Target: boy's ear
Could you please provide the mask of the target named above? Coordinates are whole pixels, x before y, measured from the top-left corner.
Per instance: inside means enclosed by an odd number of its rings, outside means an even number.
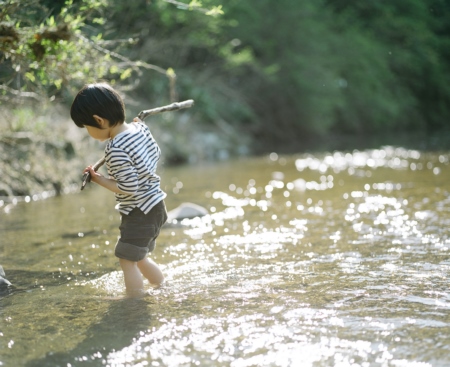
[[[110,126],[109,125],[109,121],[97,115],[93,115],[93,117],[98,124],[98,125],[102,127],[102,128]]]

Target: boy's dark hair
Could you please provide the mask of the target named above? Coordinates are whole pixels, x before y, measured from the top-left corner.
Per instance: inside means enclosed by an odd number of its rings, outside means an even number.
[[[87,84],[79,91],[72,104],[70,112],[71,118],[80,129],[86,125],[101,128],[92,115],[97,115],[109,121],[111,127],[116,125],[125,121],[125,109],[123,101],[119,94],[109,85],[105,83],[97,83],[93,84]]]

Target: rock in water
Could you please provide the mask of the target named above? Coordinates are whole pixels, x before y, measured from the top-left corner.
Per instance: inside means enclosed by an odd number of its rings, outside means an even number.
[[[5,272],[4,271],[1,265],[0,266],[0,288],[4,288],[10,286],[11,284],[6,278]]]
[[[176,208],[168,212],[168,222],[172,222],[174,220],[180,220],[188,218],[200,217],[204,216],[208,214],[208,210],[205,208],[196,204],[191,203],[187,202],[182,204]]]

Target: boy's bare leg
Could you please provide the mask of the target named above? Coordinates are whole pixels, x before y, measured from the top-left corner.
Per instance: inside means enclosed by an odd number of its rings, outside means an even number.
[[[152,260],[147,257],[137,262],[137,265],[143,276],[148,279],[148,280],[152,285],[156,285],[157,286],[162,284],[164,280],[164,277],[158,265]]]
[[[119,260],[124,276],[125,285],[127,294],[131,296],[137,296],[143,293],[143,279],[136,262],[123,259],[120,258]]]

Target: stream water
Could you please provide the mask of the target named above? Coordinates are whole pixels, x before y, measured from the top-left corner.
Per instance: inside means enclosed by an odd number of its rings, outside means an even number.
[[[163,268],[167,281],[159,290],[148,287],[148,295],[139,299],[126,298],[118,262],[113,253],[119,219],[112,194],[92,185],[83,192],[36,201],[30,198],[13,206],[0,202],[0,263],[15,288],[0,294],[0,366],[12,367],[81,366],[353,366],[433,367],[450,365],[450,152],[430,153],[400,148],[384,147],[376,150],[283,156],[275,154],[206,166],[188,166],[160,169],[163,185],[168,194],[166,204],[169,210],[184,202],[192,202],[208,208],[210,215],[167,226],[163,229],[152,257]]]

